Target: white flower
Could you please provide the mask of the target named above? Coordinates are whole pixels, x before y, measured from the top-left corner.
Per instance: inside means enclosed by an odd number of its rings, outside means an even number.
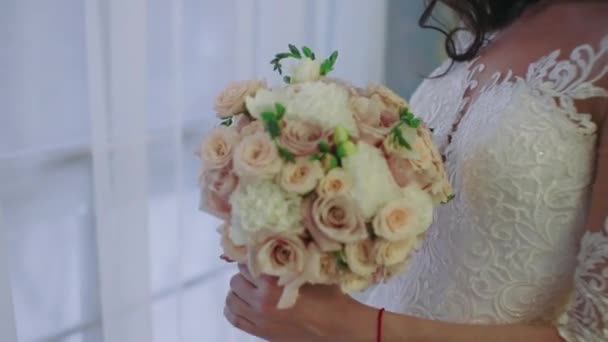
[[[285,106],[289,98],[287,88],[279,87],[280,88],[268,89],[259,89],[255,95],[246,97],[245,102],[248,112],[255,118],[259,120],[262,112],[276,112],[275,104],[280,103]]]
[[[333,129],[340,126],[348,130],[352,136],[358,136],[358,129],[351,109],[349,105],[349,95],[348,90],[337,84],[318,81],[298,84],[290,86],[289,97],[286,106],[286,118],[295,118],[307,122],[317,123],[325,129]]]
[[[251,234],[260,233],[279,233],[283,232],[296,231],[301,228],[299,223],[300,219],[300,209],[301,197],[285,192],[280,186],[269,180],[263,180],[256,182],[239,186],[230,199],[232,206],[232,217],[233,229],[230,230],[230,237],[235,244],[240,245],[248,243],[252,237]]]
[[[415,237],[425,232],[432,223],[433,213],[433,201],[430,195],[426,192],[413,185],[403,189],[403,196],[388,203],[377,213],[373,221],[373,227],[376,234],[390,241],[396,241]]]
[[[401,196],[401,189],[395,181],[392,175],[386,160],[378,149],[364,142],[359,142],[357,152],[343,159],[343,168],[353,176],[353,187],[351,191],[351,195],[361,209],[366,220],[371,219],[379,209],[389,202]]]
[[[292,83],[304,82],[311,81],[315,81],[321,78],[320,67],[321,69],[321,63],[317,60],[313,60],[307,57],[303,57],[299,63],[294,66],[291,79]]]

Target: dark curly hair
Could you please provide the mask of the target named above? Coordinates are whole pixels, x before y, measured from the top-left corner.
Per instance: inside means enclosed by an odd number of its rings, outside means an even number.
[[[423,28],[432,29],[441,32],[445,37],[445,49],[448,56],[455,62],[469,61],[476,57],[483,46],[488,33],[504,28],[520,16],[526,9],[532,5],[540,2],[540,0],[427,0],[425,9],[419,20],[419,26]],[[435,26],[429,22],[435,18],[434,13],[438,4],[444,4],[454,11],[465,27],[458,27],[451,29],[446,29],[439,22],[439,26]],[[457,32],[463,30],[467,30],[473,35],[473,39],[469,46],[459,51],[456,46],[455,37]]]

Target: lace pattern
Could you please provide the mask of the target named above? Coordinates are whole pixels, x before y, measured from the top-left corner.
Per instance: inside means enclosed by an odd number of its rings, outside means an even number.
[[[578,265],[575,275],[574,297],[567,310],[558,320],[558,329],[561,336],[568,342],[599,342],[608,340],[608,218],[602,231],[586,233],[581,242],[581,249],[578,259]]]
[[[589,115],[576,110],[575,101],[601,96],[608,97],[608,91],[595,85],[598,80],[608,74],[608,34],[598,46],[582,45],[565,55],[557,50],[529,65],[526,75],[518,76],[511,72],[495,73],[488,83],[479,85],[475,77],[486,67],[476,61],[466,64],[456,64],[445,77],[424,81],[412,98],[412,107],[434,130],[435,142],[447,157],[446,168],[457,192],[454,200],[437,211],[434,223],[406,274],[376,288],[369,294],[368,303],[398,312],[445,321],[487,324],[526,323],[550,324],[562,313],[572,289],[572,274],[584,272],[585,266],[577,267],[577,253],[582,233],[581,229],[595,161],[596,126]],[[572,336],[582,336],[587,320],[608,315],[605,303],[599,303],[588,314],[589,306],[568,315],[569,323],[560,325],[563,335],[572,330]],[[604,283],[593,280],[587,288],[597,290],[599,284],[605,287],[608,270],[603,270]],[[446,62],[436,73],[441,73],[450,63]],[[593,239],[586,234],[584,242]]]

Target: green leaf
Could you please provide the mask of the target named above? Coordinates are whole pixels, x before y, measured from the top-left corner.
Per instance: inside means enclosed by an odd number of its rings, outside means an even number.
[[[324,141],[320,141],[318,144],[319,147],[321,151],[322,152],[326,153],[330,151],[330,148],[328,143]]]
[[[311,59],[314,60],[316,59],[316,56],[313,52],[312,55]]]
[[[301,57],[300,51],[297,48],[297,47],[291,44],[289,44],[289,49],[291,53],[291,56],[295,58],[300,59]]]
[[[314,161],[321,160],[325,154],[326,153],[320,152],[319,152],[315,154],[309,158],[310,161]]]
[[[275,121],[276,119],[276,114],[272,112],[262,112],[261,115],[262,119],[266,122],[271,121]]]
[[[303,48],[302,46],[302,51],[305,56],[313,60],[315,59],[314,53],[312,51],[309,47],[304,46]]]
[[[292,153],[287,149],[281,146],[277,145],[278,149],[279,156],[285,160],[287,162],[295,162],[295,155]]]
[[[329,59],[331,63],[331,66],[333,66],[337,60],[338,56],[338,51],[335,51],[330,55]]]
[[[225,126],[229,126],[228,127],[232,125],[233,121],[233,117],[231,117],[233,116],[229,117],[225,119],[221,122],[221,125]]]
[[[413,150],[411,146],[403,136],[400,128],[401,124],[399,124],[393,128],[391,132],[393,141],[397,144],[409,150]]]
[[[418,128],[420,126],[421,122],[421,120],[417,118],[414,118],[408,123],[410,127],[414,128]]]
[[[450,194],[452,195],[449,195],[447,199],[446,200],[446,201],[440,203],[442,204],[446,204],[453,200],[455,198],[455,194]]]
[[[278,60],[287,58],[291,56],[291,54],[289,53],[279,53],[275,55],[276,59]]]
[[[343,250],[339,250],[341,251],[337,251],[333,252],[333,254],[336,259],[337,264],[339,268],[343,270],[348,268],[348,263],[347,263],[345,254]]]
[[[331,67],[330,62],[329,60],[325,60],[321,65],[320,70],[321,75],[326,75],[331,71]]]
[[[277,119],[280,120],[281,120],[284,115],[285,115],[286,109],[281,103],[275,103],[275,107],[277,115]]]
[[[283,79],[285,83],[290,84],[291,82],[291,77],[287,76],[283,76],[285,77]]]
[[[270,121],[267,121],[266,124],[266,129],[269,133],[272,139],[273,138],[274,139],[280,136],[280,127],[278,123],[278,121],[274,120]]]

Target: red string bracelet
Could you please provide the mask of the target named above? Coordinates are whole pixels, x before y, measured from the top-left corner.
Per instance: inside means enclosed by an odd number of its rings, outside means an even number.
[[[382,308],[378,311],[377,320],[377,337],[376,341],[378,342],[382,342],[382,327],[383,315],[385,310],[386,309]]]

